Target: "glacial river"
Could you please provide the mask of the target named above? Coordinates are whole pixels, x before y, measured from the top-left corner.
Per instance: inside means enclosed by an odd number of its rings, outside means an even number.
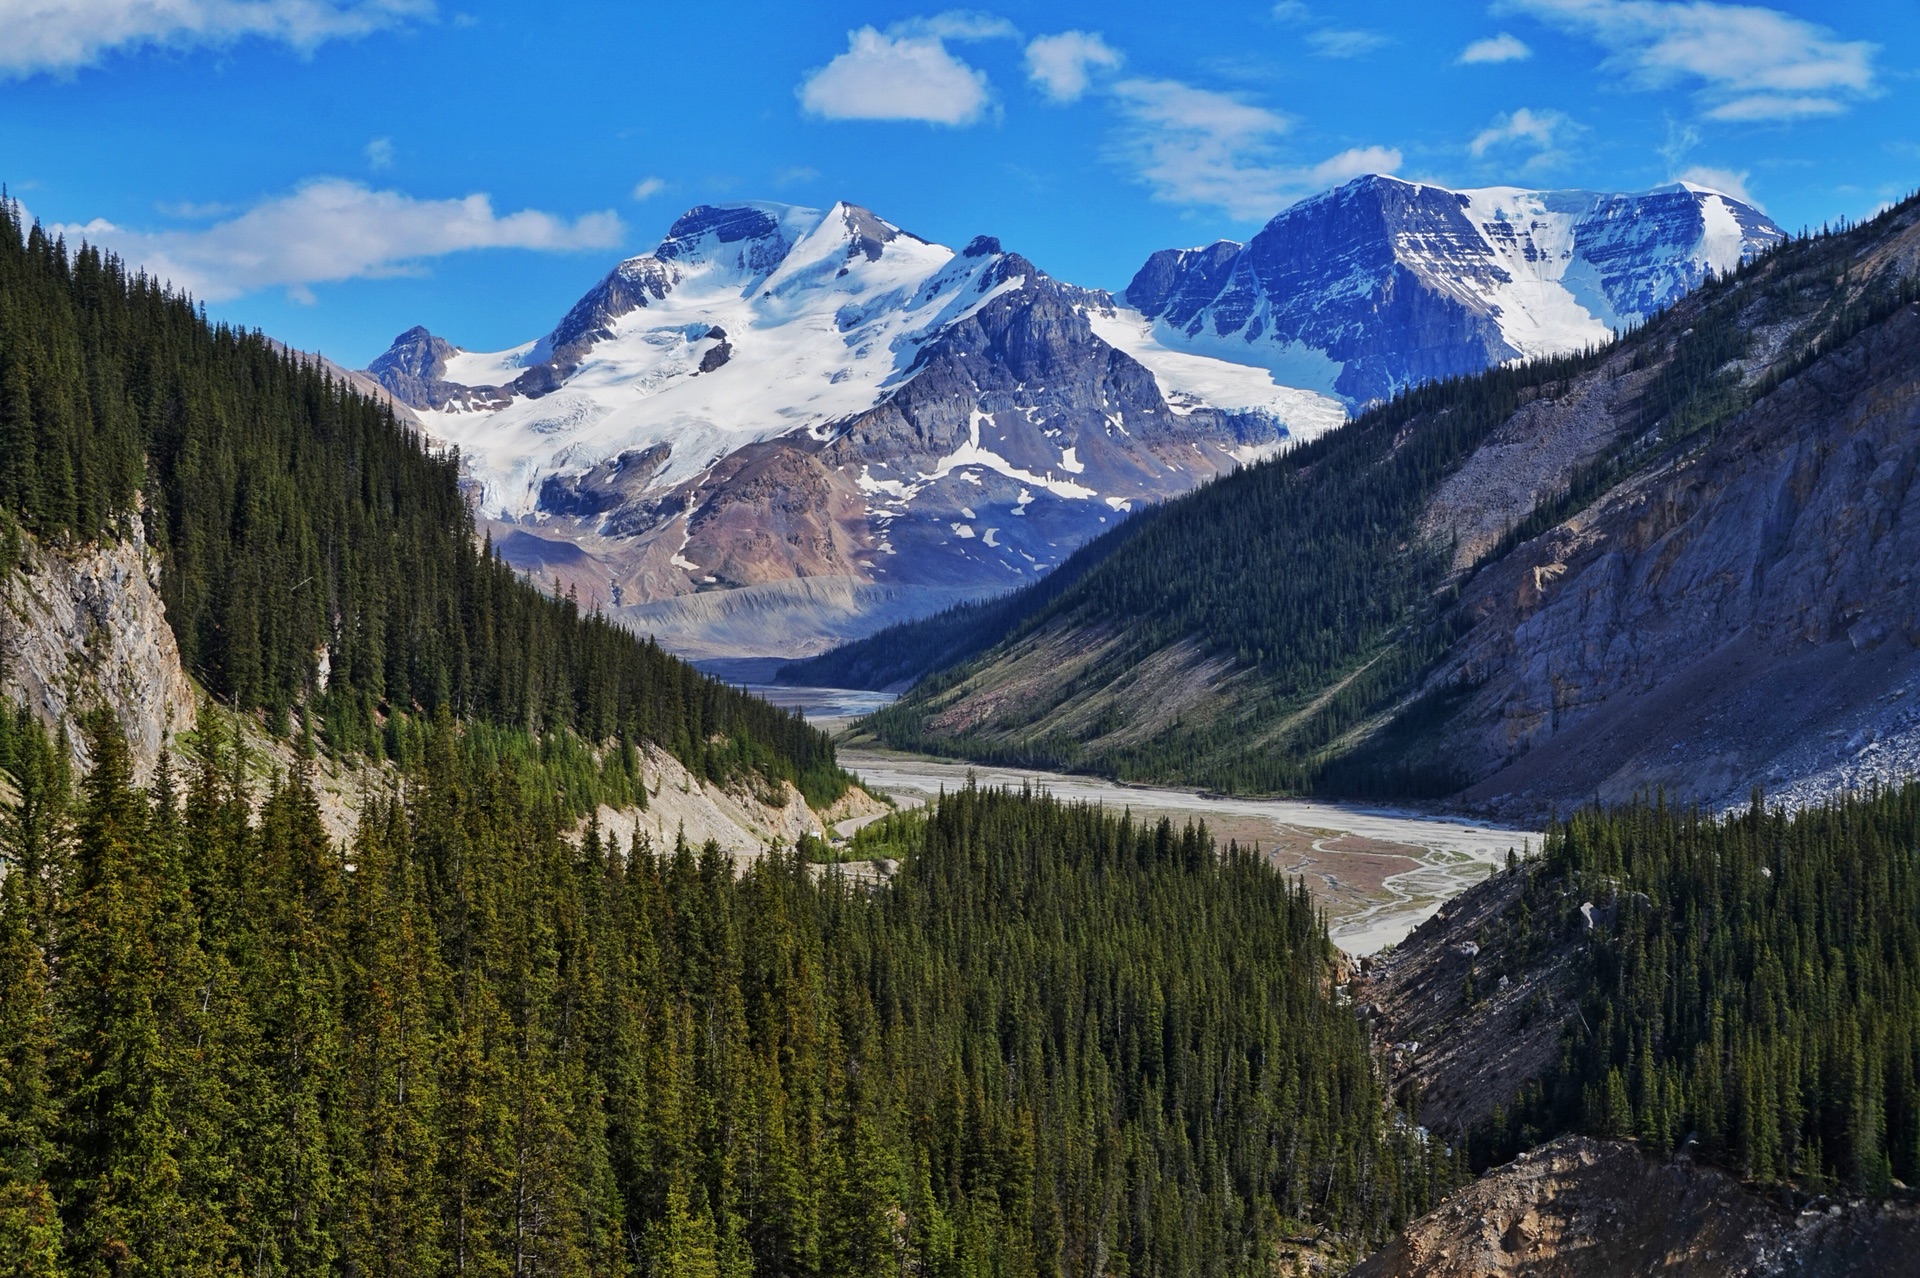
[[[970,774],[983,786],[1031,786],[1062,800],[1096,802],[1150,820],[1204,820],[1217,839],[1257,848],[1280,870],[1302,877],[1327,911],[1332,939],[1350,954],[1370,954],[1399,941],[1447,901],[1504,864],[1509,849],[1539,848],[1541,833],[1474,823],[1397,808],[1300,800],[1211,797],[1187,789],[1123,785],[1101,779],[1028,769],[953,763],[885,752],[841,749],[840,762],[867,785],[911,806],[967,784]],[[757,685],[750,690],[802,711],[822,727],[834,729],[892,699],[885,694]]]

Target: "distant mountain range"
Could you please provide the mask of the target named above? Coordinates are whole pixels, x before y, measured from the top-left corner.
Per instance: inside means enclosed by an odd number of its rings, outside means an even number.
[[[1204,248],[1156,252],[1123,294],[1128,305],[1153,321],[1153,336],[1168,346],[1272,370],[1278,380],[1365,404],[1413,384],[1469,373],[1515,359],[1565,353],[1604,342],[1677,300],[1712,273],[1728,271],[1784,238],[1780,229],[1760,211],[1719,192],[1683,183],[1636,195],[1492,188],[1459,191],[1369,175],[1282,211],[1245,245],[1224,240]]]
[[[1680,186],[1642,196],[1449,190],[1366,177],[1280,214],[1252,242],[1155,254],[1122,297],[1062,283],[986,236],[954,252],[844,202],[824,212],[771,203],[698,207],[679,218],[654,252],[623,261],[542,337],[503,352],[471,352],[416,327],[366,370],[440,441],[460,447],[470,483],[507,559],[692,656],[806,654],[897,620],[1030,583],[1129,513],[1343,424],[1348,409],[1415,382],[1596,342],[1780,238],[1763,214],[1718,193]]]

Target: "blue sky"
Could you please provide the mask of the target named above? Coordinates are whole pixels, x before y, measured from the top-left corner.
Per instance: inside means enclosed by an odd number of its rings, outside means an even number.
[[[915,4],[505,4],[394,0],[0,0],[0,176],[34,216],[105,242],[191,286],[217,315],[360,366],[414,322],[472,349],[498,349],[541,333],[620,256],[648,249],[686,206],[735,199],[861,203],[924,237],[955,245],[991,233],[1062,279],[1118,289],[1156,248],[1247,236],[1288,201],[1365,170],[1461,186],[1503,184],[1635,190],[1684,176],[1749,195],[1788,227],[1865,214],[1920,185],[1920,6],[1911,0],[1762,6],[1656,0],[998,4],[963,11]]]

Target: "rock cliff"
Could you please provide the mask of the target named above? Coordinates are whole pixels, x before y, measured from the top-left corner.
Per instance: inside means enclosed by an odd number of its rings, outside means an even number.
[[[1681,1159],[1662,1163],[1643,1156],[1632,1143],[1569,1137],[1527,1153],[1458,1191],[1351,1272],[1351,1278],[1628,1278],[1651,1274],[1685,1278],[1831,1278],[1912,1273],[1920,1245],[1920,1210],[1910,1203],[1872,1204],[1763,1198],[1723,1172]]]
[[[1430,683],[1468,693],[1436,748],[1475,779],[1464,801],[1498,810],[1537,812],[1598,797],[1613,802],[1654,787],[1717,805],[1740,803],[1755,785],[1778,797],[1810,796],[1911,771],[1920,757],[1920,551],[1920,307],[1907,306],[1786,377],[1708,437],[1627,475],[1590,505],[1492,562],[1466,581],[1460,612],[1470,625]],[[1463,554],[1570,477],[1580,458],[1621,443],[1661,450],[1658,425],[1642,442],[1624,439],[1647,422],[1631,410],[1646,375],[1620,362],[1508,424],[1435,500],[1427,525],[1459,532]],[[1920,247],[1920,218],[1850,265],[1861,280],[1878,279]],[[1531,449],[1556,458],[1503,502],[1483,458],[1512,479],[1529,473],[1520,456]],[[1762,383],[1772,368],[1767,331],[1756,330],[1745,378]]]
[[[158,590],[159,560],[145,543],[137,518],[119,541],[71,549],[46,548],[26,536],[20,568],[0,585],[0,692],[15,706],[24,707],[53,732],[97,707],[110,710],[127,736],[139,776],[148,778],[161,752],[175,734],[193,727],[197,693],[183,666]],[[85,744],[76,731],[72,735],[75,763],[85,766]]]

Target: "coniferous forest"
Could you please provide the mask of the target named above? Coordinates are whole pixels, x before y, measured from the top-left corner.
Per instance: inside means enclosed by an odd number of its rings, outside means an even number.
[[[434,455],[384,408],[255,335],[210,325],[188,302],[90,249],[71,252],[5,206],[0,235],[0,574],[20,571],[24,539],[55,549],[142,533],[160,557],[162,594],[190,671],[222,703],[142,787],[110,714],[82,723],[91,769],[27,714],[0,713],[0,1260],[22,1275],[633,1275],[637,1278],[1269,1274],[1287,1246],[1348,1260],[1438,1202],[1468,1160],[1420,1130],[1386,1097],[1365,1028],[1336,993],[1335,955],[1306,888],[1206,834],[1021,794],[969,788],[861,832],[861,849],[899,864],[877,887],[777,851],[742,869],[716,849],[620,842],[581,822],[603,797],[644,803],[636,748],[657,744],[709,779],[791,780],[818,803],[847,785],[825,736],[521,580],[475,541],[454,458]],[[1565,1129],[1636,1138],[1654,1154],[1691,1148],[1754,1179],[1882,1196],[1920,1169],[1920,786],[1787,816],[1760,809],[1718,820],[1653,804],[1578,816],[1553,831],[1495,950],[1524,965],[1563,945],[1583,901],[1601,902],[1560,1062],[1472,1140],[1475,1159],[1500,1157]],[[1154,585],[1083,560],[1056,603],[1095,586],[1133,601],[1155,643],[1203,624],[1241,637],[1236,658],[1305,682],[1388,633],[1428,587],[1434,563],[1392,552],[1411,500],[1518,401],[1520,372],[1409,394],[1342,437],[1214,486],[1331,546],[1325,577],[1274,581],[1244,599]],[[319,748],[370,764],[357,832],[338,842],[323,827],[308,762]],[[1128,556],[1199,546],[1200,520],[1182,508],[1121,535]],[[293,767],[265,785],[236,715],[298,740]],[[1418,424],[1385,467],[1348,466],[1344,452]],[[1308,499],[1313,470],[1353,479],[1343,508]]]
[[[1760,806],[1719,819],[1653,802],[1578,814],[1551,832],[1500,947],[1517,970],[1537,961],[1569,930],[1580,931],[1579,904],[1593,901],[1601,911],[1588,954],[1578,1017],[1569,1025],[1563,1058],[1481,1137],[1478,1158],[1500,1160],[1561,1129],[1635,1138],[1657,1156],[1685,1146],[1752,1179],[1884,1196],[1895,1180],[1920,1180],[1920,783],[1899,790],[1840,800],[1792,816]]]
[[[542,595],[476,542],[454,456],[434,454],[382,406],[260,335],[209,324],[188,300],[89,246],[72,252],[37,226],[22,228],[18,205],[0,200],[0,518],[51,545],[125,535],[136,518],[162,560],[161,593],[187,669],[211,695],[286,732],[297,713],[321,718],[329,747],[380,758],[397,746],[401,719],[439,713],[538,735],[561,729],[593,744],[657,742],[698,774],[720,781],[745,771],[794,781],[814,801],[830,801],[844,785],[826,738],[795,716],[707,677],[569,600]],[[16,558],[0,528],[0,569]]]
[[[211,325],[186,301],[89,248],[71,252],[6,207],[0,254],[0,571],[19,572],[25,536],[53,551],[142,533],[158,554],[166,612],[193,676],[223,704],[143,790],[109,715],[84,724],[90,772],[28,716],[0,718],[0,1256],[32,1274],[972,1274],[1265,1272],[1280,1239],[1304,1236],[1350,1251],[1425,1209],[1454,1174],[1450,1157],[1389,1120],[1361,1028],[1332,995],[1332,952],[1310,899],[1258,861],[1185,833],[1022,796],[969,791],[880,829],[906,868],[878,893],[775,854],[743,874],[714,848],[623,846],[579,825],[602,796],[644,802],[634,747],[654,742],[713,779],[791,779],[818,803],[845,786],[824,736],[518,579],[474,540],[454,458],[433,455],[383,408],[258,336]],[[234,715],[371,768],[356,836],[327,838],[304,761],[267,788]]]
[[[971,788],[887,829],[908,859],[890,890],[867,892],[776,854],[738,876],[720,853],[562,837],[572,819],[515,766],[477,768],[439,731],[402,788],[371,800],[355,839],[331,846],[304,776],[291,775],[254,810],[237,746],[211,731],[147,792],[132,787],[124,748],[105,719],[92,726],[95,767],[71,792],[56,749],[30,727],[7,738],[23,801],[6,825],[0,949],[0,1246],[30,1274],[1214,1274],[1266,1272],[1281,1237],[1379,1238],[1430,1204],[1453,1176],[1448,1158],[1386,1121],[1363,1029],[1330,995],[1331,947],[1305,890],[1197,830],[1147,829],[1098,810]]]

